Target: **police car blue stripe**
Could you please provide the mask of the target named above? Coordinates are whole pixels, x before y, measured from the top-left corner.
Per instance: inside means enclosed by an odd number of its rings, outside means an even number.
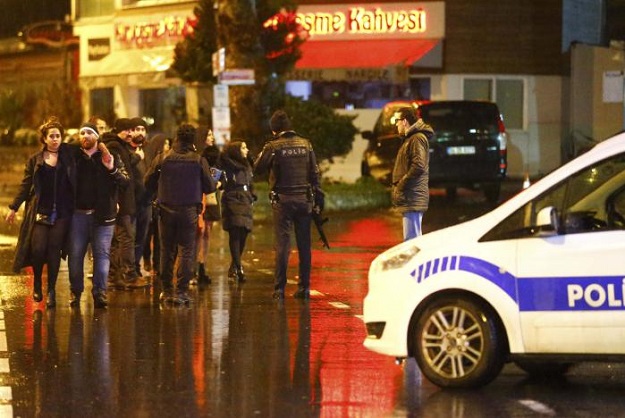
[[[451,256],[429,261],[418,267],[419,274],[416,279],[419,284],[431,276],[444,271],[466,271],[481,277],[496,285],[518,304],[520,311],[576,311],[621,310],[625,309],[625,276],[583,277],[537,277],[517,278],[494,264],[478,258],[463,256]]]

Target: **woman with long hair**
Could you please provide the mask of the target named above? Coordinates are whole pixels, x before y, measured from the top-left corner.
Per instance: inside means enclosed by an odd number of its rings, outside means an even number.
[[[43,267],[47,264],[47,275],[48,281],[46,307],[51,308],[56,307],[56,298],[55,287],[60,266],[61,253],[64,246],[73,210],[73,194],[68,170],[71,164],[71,155],[68,151],[69,145],[63,143],[64,128],[56,117],[51,117],[39,129],[41,136],[42,149],[30,157],[26,163],[23,178],[16,197],[10,205],[6,220],[10,224],[14,223],[16,214],[22,203],[26,202],[24,217],[20,229],[13,268],[16,273],[25,267],[32,266],[34,279],[33,284],[33,300],[40,303],[43,299],[42,288]]]
[[[219,196],[220,192],[217,191],[203,196],[203,210],[201,220],[198,224],[198,233],[196,242],[197,252],[197,282],[201,285],[211,283],[211,279],[205,270],[208,263],[210,237],[214,222],[221,219],[221,211],[219,203]],[[205,144],[206,145],[201,154],[211,168],[211,172],[219,172],[221,153],[220,149],[215,143],[215,139],[212,130],[209,129],[206,134]]]
[[[247,236],[251,232],[253,224],[253,203],[256,199],[252,187],[252,168],[247,157],[249,152],[246,143],[242,141],[232,141],[225,146],[221,158],[221,166],[223,170],[221,178],[223,191],[221,200],[222,204],[222,215],[223,229],[229,233],[229,246],[231,257],[231,262],[228,277],[242,282],[246,280],[242,266],[241,257],[244,251]]]

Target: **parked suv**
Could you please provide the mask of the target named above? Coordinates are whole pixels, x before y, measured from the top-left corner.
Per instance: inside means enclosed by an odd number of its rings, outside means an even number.
[[[420,117],[434,129],[434,135],[430,141],[430,187],[446,189],[448,197],[454,198],[458,187],[482,190],[489,201],[496,202],[499,198],[501,182],[506,177],[507,161],[507,135],[500,112],[495,103],[476,101],[443,101],[423,102],[398,101],[388,103],[383,109],[372,131],[363,131],[362,136],[370,142],[364,153],[360,172],[364,176],[370,175],[386,184],[390,184],[392,169],[401,141],[392,117],[396,110],[402,107],[411,106],[415,108]]]

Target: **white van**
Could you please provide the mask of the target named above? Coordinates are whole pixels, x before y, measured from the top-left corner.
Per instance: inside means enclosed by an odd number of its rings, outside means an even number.
[[[364,345],[373,351],[398,358],[414,357],[425,376],[438,386],[464,388],[485,385],[497,376],[505,362],[512,361],[530,373],[564,373],[575,362],[596,360],[625,361],[625,133],[621,133],[551,173],[492,211],[474,220],[427,234],[396,246],[381,254],[372,262],[369,272],[369,287],[363,310],[367,334]]]

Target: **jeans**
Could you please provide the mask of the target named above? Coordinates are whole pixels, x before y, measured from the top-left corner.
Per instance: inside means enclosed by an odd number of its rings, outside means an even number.
[[[421,235],[422,233],[422,227],[421,229],[422,222],[423,212],[415,211],[403,212],[403,233],[404,241],[406,241]]]
[[[194,273],[196,233],[199,213],[196,205],[188,206],[160,207],[159,229],[160,233],[160,273],[163,289],[173,289],[173,272],[176,256],[180,257],[176,274],[178,290],[186,290]]]
[[[70,280],[70,288],[73,293],[79,294],[83,292],[84,288],[84,261],[87,250],[88,244],[91,243],[93,255],[93,284],[92,293],[95,294],[99,291],[106,291],[107,285],[107,280],[110,264],[110,249],[115,226],[114,224],[106,225],[97,225],[93,214],[86,214],[75,212],[72,218],[69,236],[69,245],[68,264]]]
[[[278,202],[272,203],[274,226],[274,236],[276,256],[275,263],[275,290],[284,291],[287,280],[287,270],[290,251],[292,228],[294,230],[299,259],[299,279],[298,288],[308,291],[310,284],[310,277],[312,256],[311,255],[311,222],[312,204],[305,195],[286,195],[280,194]]]
[[[111,253],[110,260],[111,262],[109,274],[112,280],[130,280],[134,279],[138,276],[135,267],[135,220],[134,216],[128,215],[122,215],[117,217],[110,252]]]

